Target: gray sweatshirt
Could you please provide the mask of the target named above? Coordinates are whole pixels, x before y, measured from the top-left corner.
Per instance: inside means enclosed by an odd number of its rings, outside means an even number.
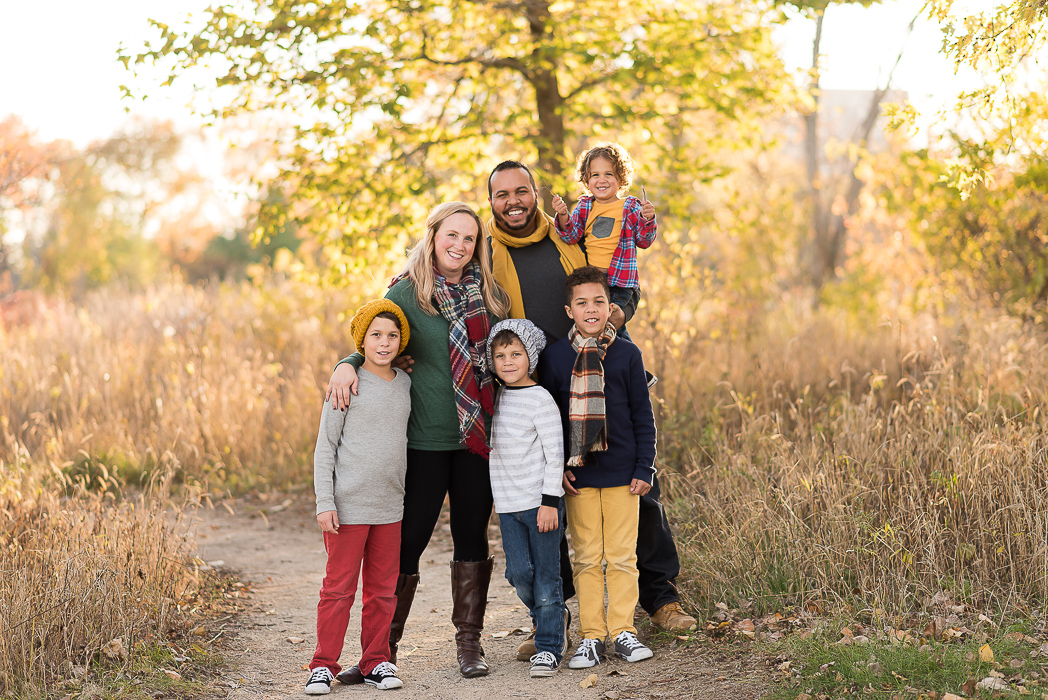
[[[407,440],[407,423],[410,410],[410,376],[398,369],[393,381],[386,381],[360,367],[358,393],[344,412],[333,408],[329,400],[323,407],[314,459],[314,484],[318,514],[336,509],[340,524],[387,524],[400,521],[403,517]]]

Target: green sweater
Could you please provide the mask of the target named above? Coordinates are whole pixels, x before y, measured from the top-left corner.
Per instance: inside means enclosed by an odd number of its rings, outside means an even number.
[[[449,340],[450,324],[440,315],[429,315],[418,306],[412,281],[405,278],[389,289],[385,296],[401,308],[409,322],[410,336],[404,353],[415,361],[411,368],[411,410],[407,430],[408,449],[443,451],[463,449],[459,436],[459,426],[452,379]],[[348,362],[357,370],[363,363],[363,356],[358,352],[339,362]],[[490,416],[484,417],[490,439]]]

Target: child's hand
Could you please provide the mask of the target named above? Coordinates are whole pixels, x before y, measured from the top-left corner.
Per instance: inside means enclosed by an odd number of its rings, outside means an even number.
[[[555,212],[566,219],[569,214],[567,205],[559,195],[553,195],[552,201],[552,205]]]
[[[565,492],[569,495],[579,495],[579,491],[575,489],[571,482],[575,480],[573,473],[569,470],[565,470],[562,481]]]
[[[326,511],[317,515],[317,521],[320,528],[323,532],[334,534],[337,534],[339,526],[337,511]]]
[[[356,370],[348,363],[342,363],[337,366],[333,373],[325,395],[325,401],[332,400],[334,409],[343,410],[350,405],[350,395],[357,395],[358,381]]]
[[[651,488],[651,484],[635,478],[631,482],[630,493],[634,495],[642,496],[649,492]]]
[[[645,198],[642,202],[641,213],[642,216],[645,220],[650,221],[654,219],[656,215],[656,211],[654,205],[650,201]]]
[[[558,526],[558,514],[556,508],[548,506],[539,506],[538,510],[537,521],[538,529],[540,533],[555,531]]]

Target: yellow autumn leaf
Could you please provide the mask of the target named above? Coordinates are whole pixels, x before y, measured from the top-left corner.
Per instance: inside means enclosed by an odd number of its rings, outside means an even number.
[[[578,684],[583,688],[589,688],[594,686],[598,680],[598,676],[595,674],[591,674]]]
[[[986,663],[992,663],[994,660],[994,653],[992,649],[988,644],[983,644],[979,649],[979,657],[981,662]]]

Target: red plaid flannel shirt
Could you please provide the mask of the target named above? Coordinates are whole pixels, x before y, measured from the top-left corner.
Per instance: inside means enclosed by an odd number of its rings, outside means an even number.
[[[611,286],[627,288],[639,288],[639,280],[636,256],[636,248],[648,249],[657,237],[657,224],[655,219],[648,221],[642,217],[640,199],[628,195],[623,201],[623,215],[619,243],[613,255],[608,272],[608,281]],[[557,230],[562,240],[569,244],[576,244],[583,240],[586,228],[586,222],[592,208],[594,198],[588,194],[581,197],[570,217],[566,228],[562,229],[557,216]]]

